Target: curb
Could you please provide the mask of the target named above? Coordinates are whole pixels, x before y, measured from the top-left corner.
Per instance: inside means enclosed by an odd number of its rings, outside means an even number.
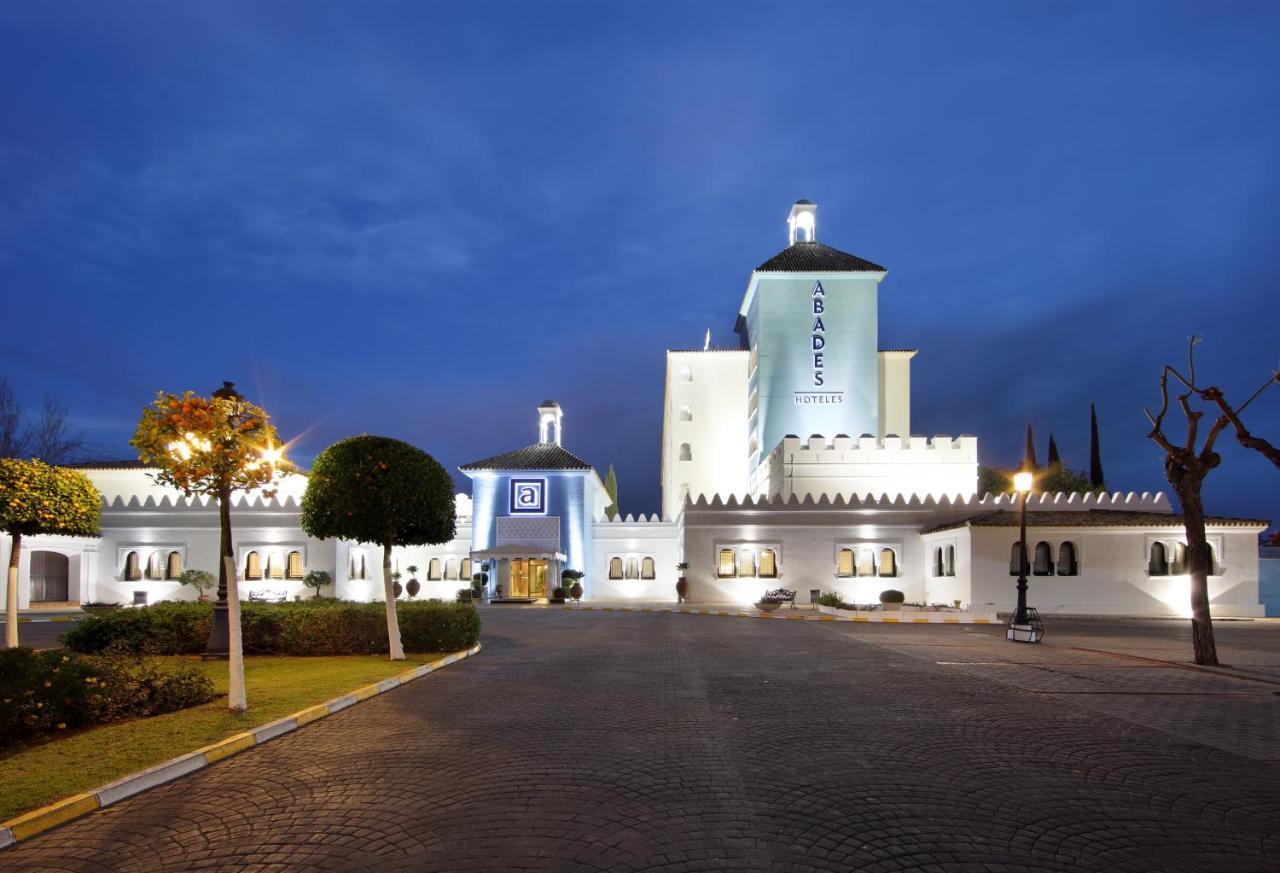
[[[61,824],[206,767],[246,749],[263,744],[312,722],[346,709],[358,702],[386,692],[479,652],[482,646],[478,644],[471,648],[419,666],[389,678],[236,735],[127,776],[91,791],[76,795],[24,814],[0,824],[0,850],[35,836]]]
[[[58,622],[67,623],[76,621],[82,616],[74,615],[58,615],[60,616],[41,617],[20,616],[17,620],[17,624],[44,623]],[[0,621],[1,625],[5,621]]]
[[[982,625],[999,623],[991,618],[972,618],[965,620],[946,613],[932,613],[923,615],[903,614],[892,616],[875,613],[868,616],[840,616],[824,613],[816,613],[806,610],[806,614],[781,614],[703,609],[683,609],[664,607],[614,607],[592,606],[566,606],[562,609],[573,611],[639,612],[668,613],[690,615],[709,615],[777,620],[875,623],[898,624],[973,624]]]

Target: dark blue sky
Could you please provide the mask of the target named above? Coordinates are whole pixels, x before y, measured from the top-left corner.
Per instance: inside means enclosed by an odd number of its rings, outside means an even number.
[[[1276,302],[1280,281],[1280,4],[1207,3],[580,3],[0,3],[0,255],[5,333],[0,366],[31,406],[46,392],[64,400],[106,456],[123,457],[139,411],[157,388],[211,390],[227,377],[268,408],[304,460],[334,439],[364,431],[406,438],[452,466],[535,440],[535,404],[552,395],[566,408],[566,444],[601,469],[617,464],[625,512],[656,510],[664,348],[698,346],[707,327],[726,344],[750,269],[784,246],[788,205],[801,196],[819,202],[819,239],[889,267],[881,298],[881,346],[921,348],[913,369],[913,431],[978,434],[983,463],[1014,463],[1029,419],[1043,444],[1052,430],[1068,464],[1087,466],[1089,401],[1098,402],[1108,483],[1127,491],[1167,487],[1140,408],[1154,400],[1160,364],[1182,358],[1187,335],[1202,333],[1201,372],[1240,397],[1280,363]],[[1210,512],[1280,518],[1280,472],[1224,440],[1224,463],[1206,489]],[[1280,389],[1250,410],[1254,430],[1280,437]]]

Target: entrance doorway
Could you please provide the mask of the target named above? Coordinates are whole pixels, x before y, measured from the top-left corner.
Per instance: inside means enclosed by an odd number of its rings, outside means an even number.
[[[67,556],[49,551],[32,551],[30,558],[30,566],[31,602],[65,602],[69,600],[69,560]]]
[[[510,561],[510,597],[524,597],[541,598],[546,596],[548,568],[548,561],[544,559],[523,559],[517,558]]]

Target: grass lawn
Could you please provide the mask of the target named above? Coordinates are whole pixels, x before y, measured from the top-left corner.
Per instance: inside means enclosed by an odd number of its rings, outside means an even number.
[[[187,658],[209,675],[222,697],[210,703],[177,712],[83,729],[0,757],[0,823],[66,796],[82,792],[225,738],[390,677],[427,662],[440,659],[442,654],[409,654],[406,661],[390,662],[385,655],[361,655],[306,657],[274,656],[245,657],[246,691],[250,709],[234,715],[226,708],[228,673],[226,662]],[[178,657],[157,658],[172,663]]]

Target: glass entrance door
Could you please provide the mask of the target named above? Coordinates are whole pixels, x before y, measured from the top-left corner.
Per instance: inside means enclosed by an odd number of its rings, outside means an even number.
[[[510,563],[510,597],[526,597],[541,598],[546,596],[548,568],[548,562],[544,559],[512,559]]]

